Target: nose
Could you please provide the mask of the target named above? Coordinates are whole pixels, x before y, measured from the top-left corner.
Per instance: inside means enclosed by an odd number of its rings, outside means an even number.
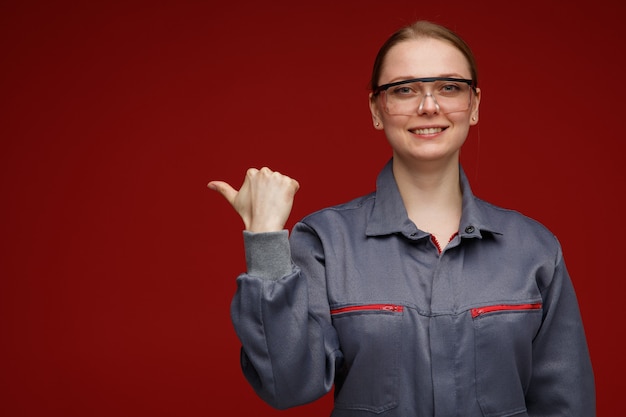
[[[437,114],[440,112],[440,108],[434,96],[430,93],[427,93],[422,96],[418,109],[418,114]],[[428,100],[429,97],[432,100]]]

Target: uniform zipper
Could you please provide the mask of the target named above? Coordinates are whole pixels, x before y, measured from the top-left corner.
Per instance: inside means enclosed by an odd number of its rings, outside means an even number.
[[[350,306],[333,309],[330,310],[331,315],[341,314],[343,313],[359,311],[378,311],[394,313],[398,313],[403,312],[403,306],[399,305],[389,304],[369,304],[365,305],[360,305]]]
[[[542,308],[542,303],[534,303],[532,304],[504,305],[497,305],[487,306],[476,308],[471,309],[471,314],[473,318],[489,313],[503,311],[512,311],[533,310],[537,310]]]

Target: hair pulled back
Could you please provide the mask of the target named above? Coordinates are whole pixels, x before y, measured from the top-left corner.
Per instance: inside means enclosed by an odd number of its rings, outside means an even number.
[[[445,27],[428,21],[420,20],[410,25],[403,27],[391,35],[381,47],[375,59],[370,84],[371,91],[375,91],[379,84],[380,76],[385,59],[390,49],[401,42],[423,38],[430,38],[442,40],[449,43],[460,51],[464,56],[468,62],[471,74],[471,78],[474,83],[474,88],[478,87],[478,75],[476,62],[473,54],[469,46],[459,35]]]

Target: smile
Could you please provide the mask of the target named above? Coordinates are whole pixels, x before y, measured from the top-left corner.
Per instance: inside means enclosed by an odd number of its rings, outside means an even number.
[[[437,127],[439,128],[420,128],[412,130],[410,131],[414,133],[414,134],[423,135],[430,134],[434,134],[442,132],[446,128]]]

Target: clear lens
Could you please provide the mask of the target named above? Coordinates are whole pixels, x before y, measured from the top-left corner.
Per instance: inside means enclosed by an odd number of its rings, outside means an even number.
[[[387,112],[392,115],[417,115],[426,105],[423,100],[433,99],[437,110],[446,113],[465,111],[469,109],[471,101],[471,86],[463,82],[443,80],[428,82],[418,81],[393,85],[382,91],[385,102],[385,107]]]

